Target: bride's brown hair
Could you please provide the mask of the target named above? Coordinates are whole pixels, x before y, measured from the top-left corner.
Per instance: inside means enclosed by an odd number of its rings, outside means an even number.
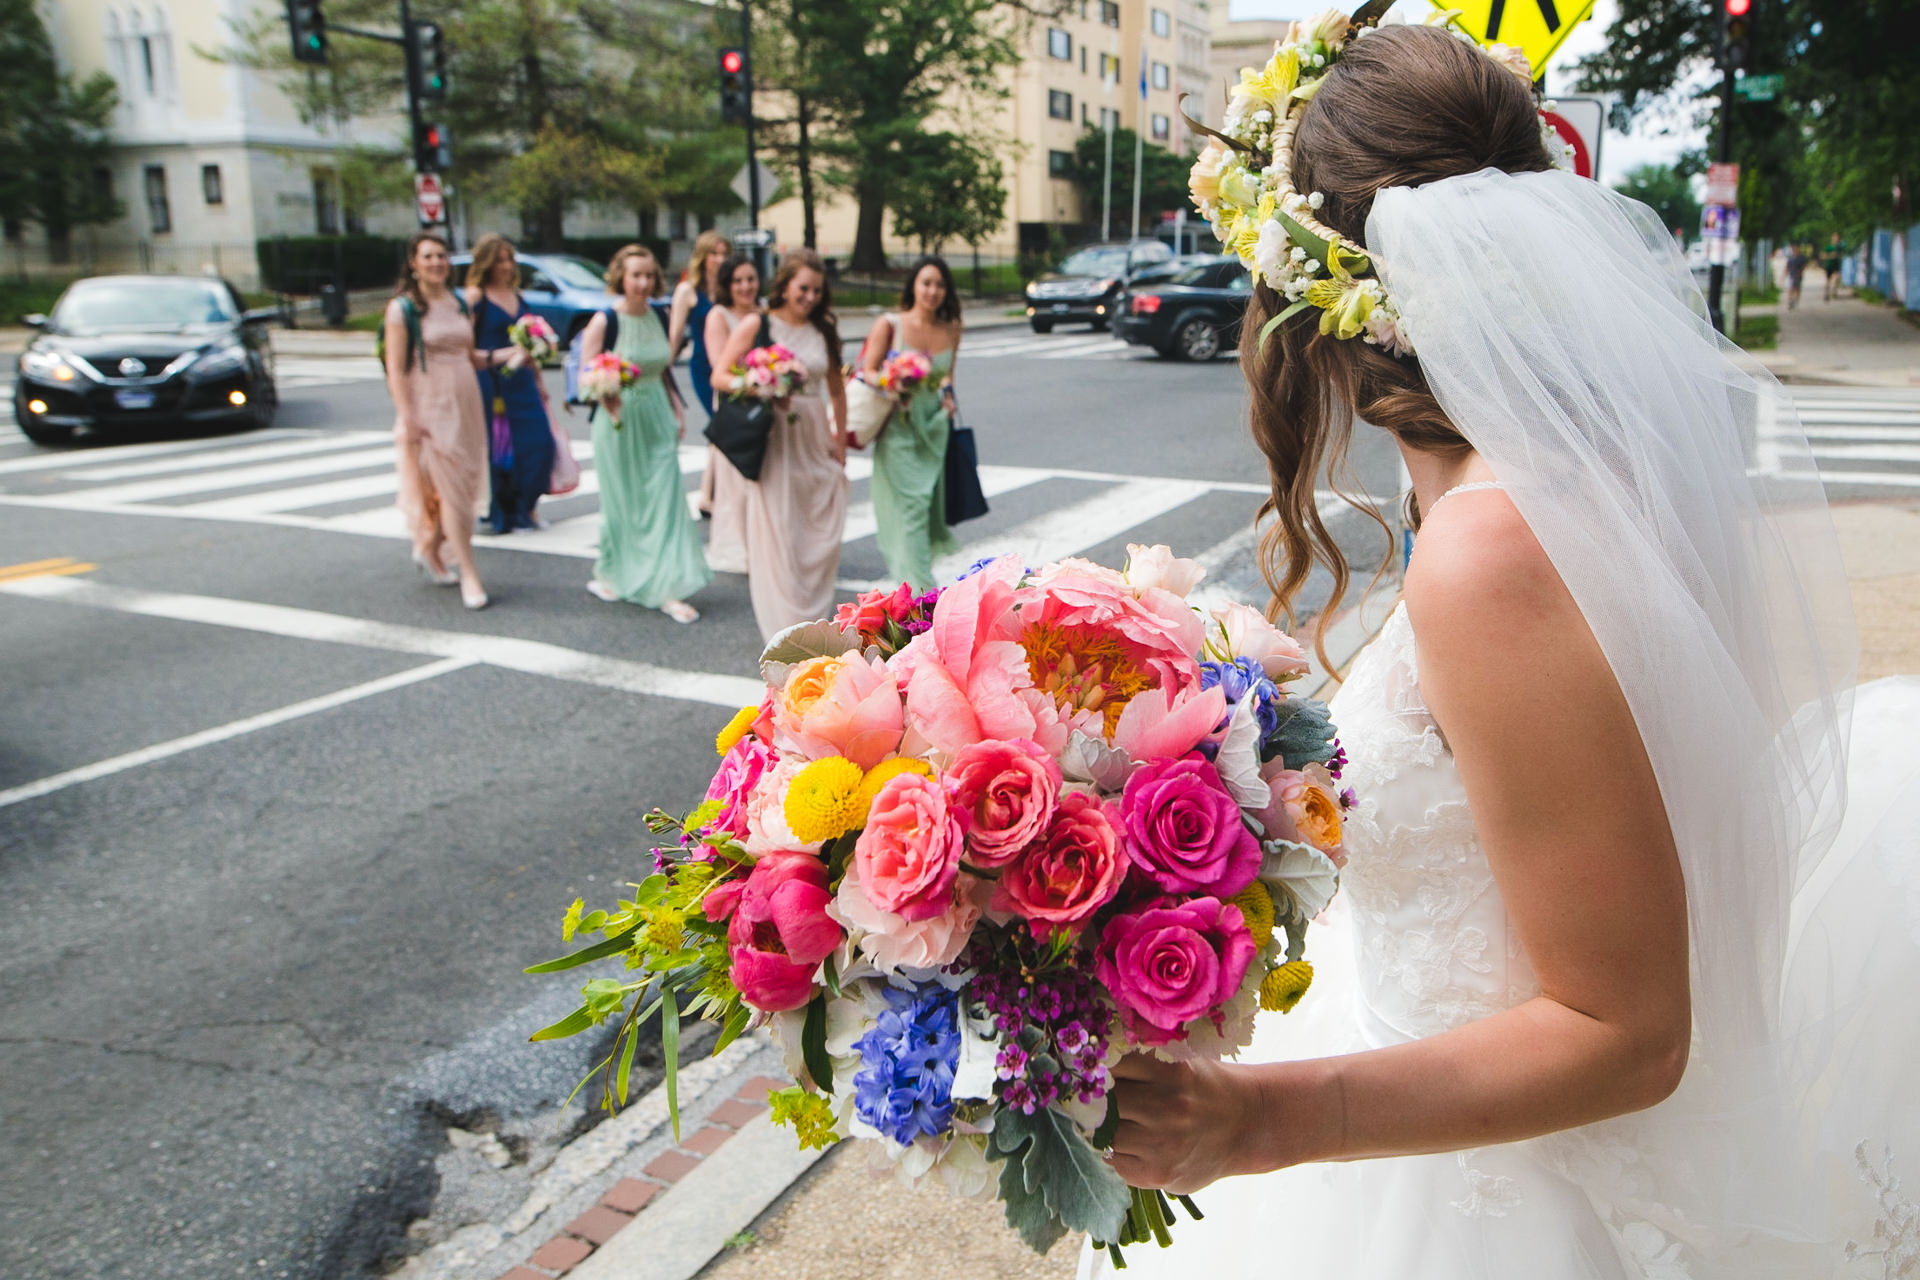
[[[1330,70],[1302,117],[1295,140],[1292,169],[1297,190],[1325,195],[1318,217],[1362,249],[1375,194],[1386,187],[1410,187],[1490,168],[1516,173],[1550,169],[1534,101],[1519,77],[1452,34],[1423,26],[1392,26],[1355,40]],[[1344,340],[1318,333],[1318,310],[1309,309],[1260,342],[1262,326],[1288,303],[1258,280],[1242,327],[1241,362],[1251,388],[1251,432],[1269,464],[1271,494],[1259,512],[1275,518],[1260,540],[1260,566],[1274,597],[1268,613],[1293,620],[1293,600],[1317,563],[1333,577],[1333,591],[1320,619],[1320,635],[1351,580],[1348,564],[1317,512],[1314,489],[1323,465],[1344,473],[1355,414],[1414,448],[1444,455],[1464,453],[1470,446],[1435,401],[1416,358],[1396,357],[1357,338]],[[1373,504],[1348,499],[1388,528]]]

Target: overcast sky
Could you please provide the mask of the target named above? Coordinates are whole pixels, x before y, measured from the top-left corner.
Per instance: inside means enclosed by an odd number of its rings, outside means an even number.
[[[1629,135],[1608,130],[1601,149],[1601,180],[1613,183],[1639,164],[1670,162],[1684,151],[1705,145],[1705,134],[1671,121],[1653,121],[1644,115]],[[1596,0],[1593,15],[1571,34],[1550,63],[1547,82],[1550,93],[1569,96],[1575,75],[1574,66],[1578,59],[1605,46],[1606,29],[1617,11],[1617,0]],[[1297,17],[1319,11],[1326,0],[1230,0],[1230,15],[1234,20]],[[1410,21],[1420,21],[1436,7],[1425,0],[1402,0],[1393,12]]]

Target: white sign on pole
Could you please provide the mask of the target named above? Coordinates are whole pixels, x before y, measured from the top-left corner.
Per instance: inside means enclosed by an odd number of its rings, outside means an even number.
[[[415,180],[417,213],[421,226],[432,226],[446,221],[446,193],[438,175],[431,173],[418,173]]]
[[[1599,97],[1556,98],[1553,110],[1545,113],[1546,120],[1573,150],[1574,171],[1581,177],[1597,178],[1600,171],[1600,158],[1606,111],[1605,103]]]
[[[1732,205],[1737,204],[1740,167],[1735,163],[1714,163],[1709,165],[1705,197],[1705,204]]]
[[[744,204],[752,200],[751,169],[758,169],[761,201],[763,207],[771,197],[777,185],[778,178],[767,166],[756,158],[751,167],[744,165],[730,184],[730,188]]]

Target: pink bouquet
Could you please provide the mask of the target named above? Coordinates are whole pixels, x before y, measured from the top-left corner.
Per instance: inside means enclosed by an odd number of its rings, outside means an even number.
[[[578,395],[582,402],[589,403],[604,402],[615,399],[642,376],[642,371],[638,365],[612,352],[602,351],[580,371],[578,382]],[[613,413],[615,429],[621,426],[619,414]]]
[[[925,353],[910,349],[890,351],[878,372],[876,383],[878,389],[903,401],[922,388],[932,373],[932,361]]]
[[[809,1146],[866,1138],[910,1181],[935,1171],[955,1190],[1004,1200],[1008,1219],[1038,1251],[1074,1228],[1111,1247],[1166,1237],[1172,1205],[1162,1193],[1128,1188],[1095,1153],[1113,1140],[1112,1065],[1127,1051],[1179,1058],[1230,1056],[1249,1042],[1257,1010],[1290,1011],[1310,986],[1306,932],[1338,888],[1343,816],[1354,800],[1338,781],[1344,759],[1323,705],[1286,691],[1308,668],[1300,646],[1243,604],[1201,612],[1184,598],[1205,571],[1162,547],[1133,546],[1123,572],[1072,559],[1029,570],[1011,556],[983,563],[939,592],[868,592],[827,620],[780,633],[761,657],[767,693],[718,734],[719,765],[702,804],[680,820],[654,810],[650,829],[679,838],[654,851],[655,872],[611,912],[570,908],[562,933],[599,932],[603,940],[535,970],[621,956],[623,975],[589,981],[582,1009],[535,1038],[562,1037],[618,1017],[629,1062],[640,1024],[663,1009],[669,1072],[677,1068],[678,1024],[688,1013],[722,1023],[721,1046],[755,1023],[772,1024],[798,1085],[772,1094],[773,1114]],[[609,1064],[608,1106],[626,1091]]]
[[[510,328],[508,336],[513,345],[526,352],[533,362],[543,362],[551,357],[558,344],[558,337],[548,323],[537,315],[529,313],[516,320]]]
[[[808,375],[805,366],[793,351],[777,343],[749,350],[743,364],[736,364],[730,369],[737,384],[733,393],[736,398],[755,398],[782,402],[804,387]]]

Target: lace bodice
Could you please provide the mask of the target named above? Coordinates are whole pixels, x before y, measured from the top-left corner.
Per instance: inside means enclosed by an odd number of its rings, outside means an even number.
[[[1538,985],[1482,852],[1463,785],[1419,688],[1414,636],[1403,604],[1395,608],[1377,638],[1359,655],[1331,708],[1349,759],[1342,777],[1359,798],[1346,823],[1347,864],[1342,876],[1342,896],[1355,924],[1361,1000],[1390,1034],[1370,1036],[1384,1042],[1429,1036],[1511,1007],[1538,994]]]
[[[827,345],[824,337],[812,324],[790,325],[776,316],[769,315],[769,334],[773,341],[790,349],[799,357],[807,371],[808,377],[804,388],[796,394],[825,398],[829,368]]]

